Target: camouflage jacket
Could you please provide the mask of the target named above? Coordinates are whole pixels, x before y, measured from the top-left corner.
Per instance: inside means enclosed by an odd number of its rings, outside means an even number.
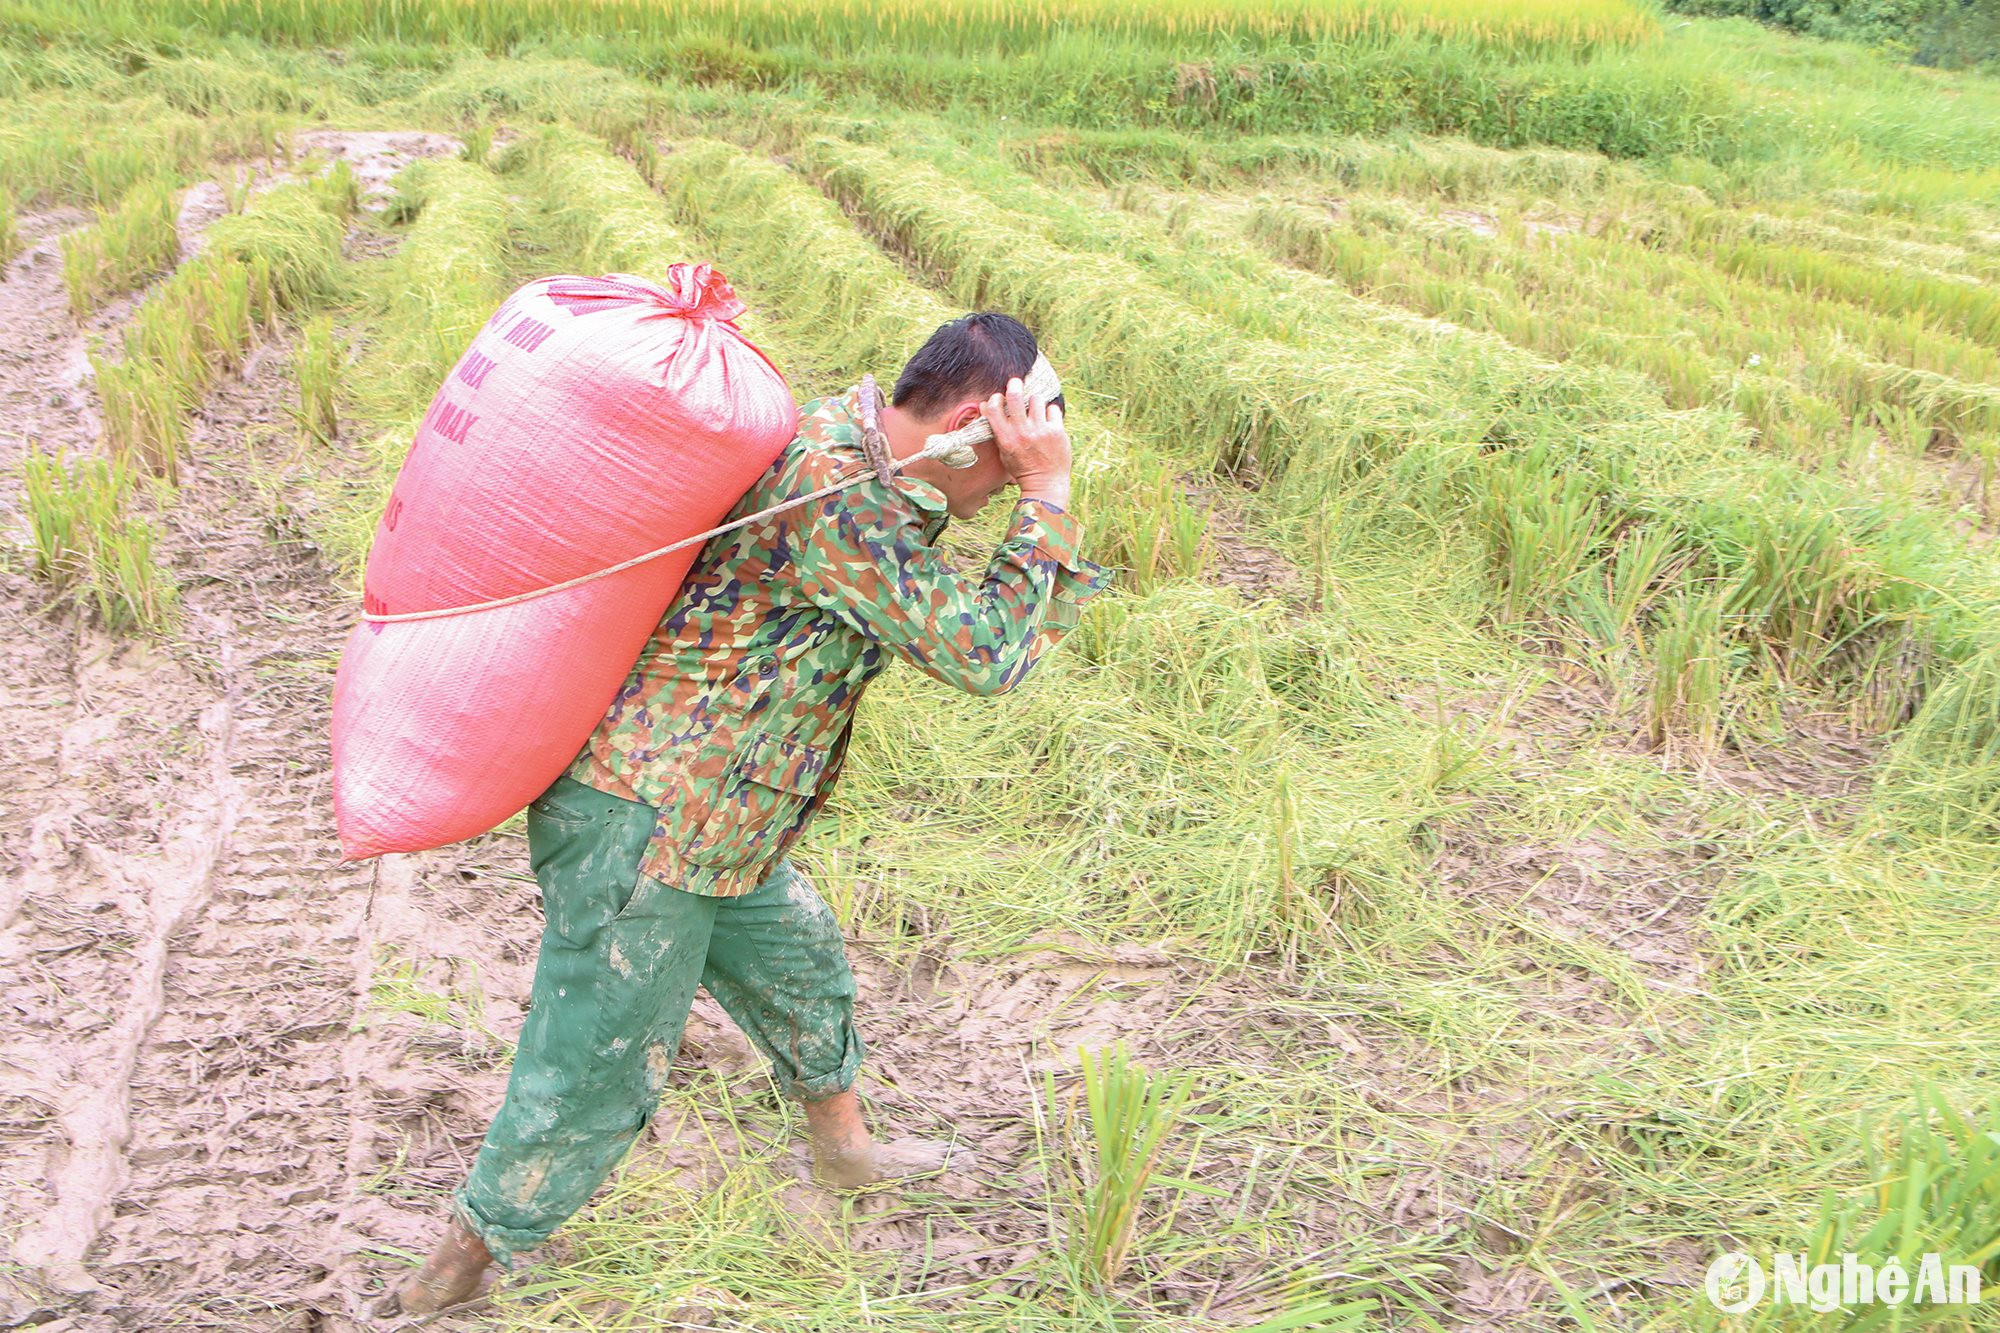
[[[866,684],[897,656],[953,687],[986,696],[1011,689],[1077,621],[1081,605],[1107,582],[1105,571],[1078,558],[1079,524],[1067,511],[1035,500],[1017,500],[1009,527],[980,580],[951,570],[932,546],[948,519],[944,494],[923,481],[898,476],[892,489],[873,479],[710,540],[568,775],[599,790],[651,805],[658,814],[642,870],[667,886],[705,895],[734,896],[751,890],[824,802],[842,765],[854,712]],[[857,389],[804,404],[797,437],[729,514],[735,519],[863,470]]]

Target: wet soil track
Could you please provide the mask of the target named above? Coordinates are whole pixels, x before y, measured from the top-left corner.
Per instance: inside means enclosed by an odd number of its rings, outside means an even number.
[[[205,404],[192,434],[194,459],[180,495],[158,511],[162,549],[183,589],[183,622],[173,643],[111,639],[47,597],[16,558],[0,576],[0,970],[0,1296],[0,1327],[325,1329],[355,1326],[397,1261],[436,1229],[438,1194],[465,1165],[499,1082],[469,1077],[496,1052],[419,1049],[425,1027],[370,1002],[388,964],[424,985],[475,958],[491,1020],[507,1023],[539,924],[532,893],[490,881],[478,863],[512,842],[500,836],[431,856],[356,865],[338,863],[326,757],[332,669],[354,611],[323,559],[283,515],[307,503],[289,416],[283,342],[272,342]],[[17,530],[19,456],[27,447],[89,449],[96,429],[83,336],[113,333],[133,303],[118,302],[78,329],[63,304],[57,236],[84,219],[66,212],[22,220],[31,245],[0,284],[0,405],[5,405],[3,522]],[[183,218],[188,251],[213,211],[193,208]]]

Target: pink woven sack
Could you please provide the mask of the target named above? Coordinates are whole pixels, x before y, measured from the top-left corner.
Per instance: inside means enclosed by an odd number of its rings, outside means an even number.
[[[419,427],[376,532],[364,578],[364,610],[380,617],[463,608],[559,585],[715,526],[796,433],[796,408],[784,378],[733,325],[744,309],[723,277],[704,265],[674,264],[660,287],[630,276],[545,278],[525,285],[502,304],[450,373]],[[527,805],[569,765],[607,709],[700,549],[693,546],[618,573],[490,609],[401,621],[363,621],[349,636],[336,679],[332,735],[335,809],[345,859],[435,847],[487,831]]]

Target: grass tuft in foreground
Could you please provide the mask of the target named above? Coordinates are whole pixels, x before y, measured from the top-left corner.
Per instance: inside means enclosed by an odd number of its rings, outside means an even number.
[[[46,454],[31,450],[23,459],[23,497],[32,539],[32,571],[57,594],[78,597],[94,608],[107,630],[165,633],[177,619],[178,595],[173,579],[156,561],[153,526],[131,511],[137,483],[132,467],[123,460]]]
[[[327,445],[339,437],[337,394],[342,350],[336,338],[331,314],[321,313],[308,320],[301,330],[293,370],[300,400],[295,413],[301,435],[307,441]]]
[[[1110,1287],[1122,1277],[1130,1250],[1140,1240],[1141,1206],[1156,1174],[1164,1148],[1193,1090],[1193,1075],[1157,1076],[1132,1062],[1122,1042],[1102,1052],[1081,1051],[1082,1090],[1087,1111],[1087,1135],[1081,1137],[1073,1104],[1069,1116],[1056,1118],[1060,1135],[1081,1149],[1085,1164],[1084,1177],[1072,1181],[1076,1191],[1069,1239],[1072,1258],[1099,1283]],[[1044,1098],[1052,1112],[1057,1103],[1056,1075],[1049,1070],[1044,1077]]]

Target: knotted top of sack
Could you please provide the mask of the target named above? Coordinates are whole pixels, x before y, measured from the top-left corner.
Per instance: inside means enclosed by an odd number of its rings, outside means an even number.
[[[674,263],[668,267],[660,285],[633,275],[609,274],[599,278],[564,277],[551,280],[544,290],[549,300],[571,309],[605,303],[645,302],[660,307],[663,313],[693,320],[717,320],[733,324],[747,309],[724,276],[707,264]]]

